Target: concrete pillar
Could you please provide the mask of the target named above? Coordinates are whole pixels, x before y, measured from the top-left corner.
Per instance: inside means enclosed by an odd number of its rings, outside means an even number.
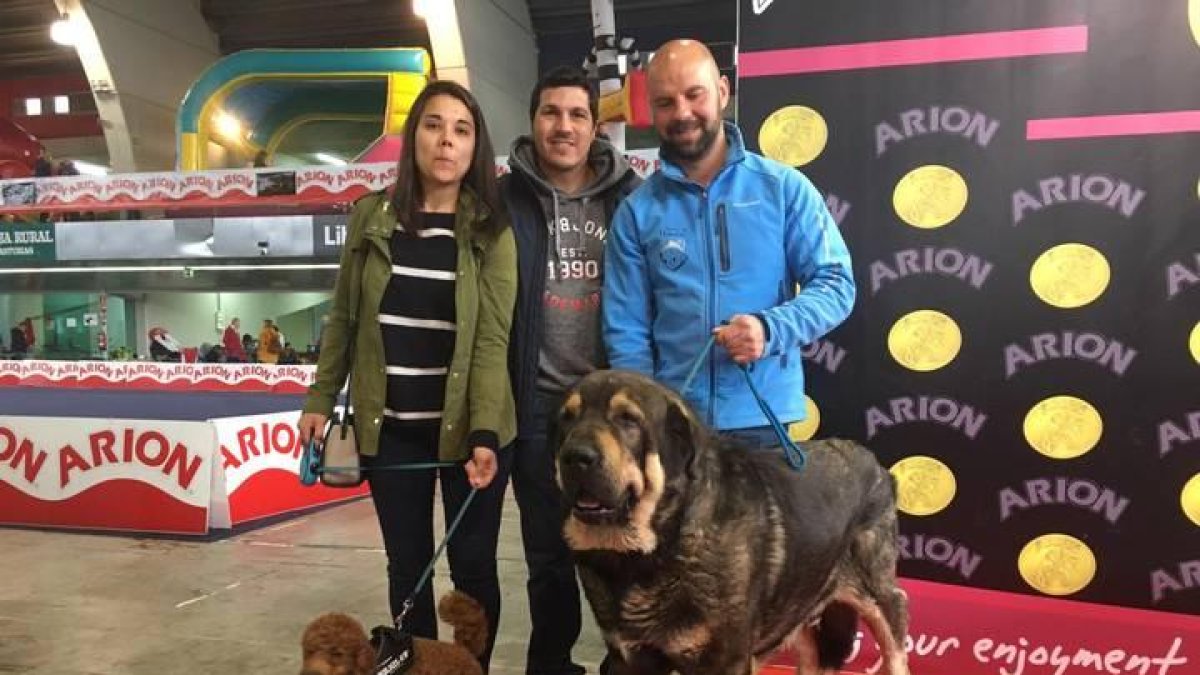
[[[455,0],[451,2],[431,1],[427,21],[437,77],[456,81],[468,87],[477,98],[484,112],[497,154],[506,154],[512,141],[529,130],[528,97],[538,77],[536,42],[526,0]]]
[[[220,58],[218,42],[200,14],[198,1],[180,0],[54,0],[60,11],[68,14],[76,26],[77,50],[94,94],[113,170],[117,172],[171,170],[175,164],[175,116],[184,94],[205,68]]]

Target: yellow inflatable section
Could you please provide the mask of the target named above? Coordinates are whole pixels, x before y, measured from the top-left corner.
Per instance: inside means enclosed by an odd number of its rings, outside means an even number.
[[[211,144],[251,155],[260,150],[274,151],[288,133],[311,121],[381,121],[379,139],[399,135],[415,99],[427,83],[432,63],[427,51],[417,48],[372,49],[249,50],[229,55],[206,70],[185,95],[177,117],[177,167],[181,170],[205,170]]]

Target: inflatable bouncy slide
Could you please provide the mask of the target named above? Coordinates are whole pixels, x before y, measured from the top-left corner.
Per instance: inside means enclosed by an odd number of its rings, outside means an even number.
[[[412,102],[427,83],[431,66],[427,51],[419,48],[386,48],[382,49],[256,49],[230,54],[213,65],[195,82],[185,96],[177,116],[177,170],[188,171],[240,166],[288,156],[290,147],[312,147],[305,139],[321,138],[331,144],[324,152],[347,162],[373,162],[393,160],[398,152],[398,139]],[[294,164],[313,164],[312,157],[295,156]]]

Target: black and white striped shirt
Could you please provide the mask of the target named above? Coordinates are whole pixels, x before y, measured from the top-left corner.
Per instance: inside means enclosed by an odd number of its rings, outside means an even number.
[[[444,403],[446,378],[455,345],[455,299],[457,251],[454,235],[454,214],[421,213],[421,227],[412,233],[401,232],[398,226],[391,239],[392,276],[381,300],[379,315],[388,375],[387,399],[384,414],[392,423],[413,424],[438,424]]]

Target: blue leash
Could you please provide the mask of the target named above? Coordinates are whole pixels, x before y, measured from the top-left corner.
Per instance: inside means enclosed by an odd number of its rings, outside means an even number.
[[[784,457],[790,467],[798,471],[803,469],[807,461],[807,453],[792,440],[783,425],[758,390],[751,377],[749,368],[745,365],[738,364],[746,382],[755,398],[758,405],[769,422],[781,444],[784,451]],[[681,397],[686,394],[716,341],[716,335],[711,335],[689,372],[680,391]]]
[[[394,618],[395,628],[402,630],[404,620],[414,605],[415,600],[431,577],[437,562],[444,552],[451,538],[459,526],[468,508],[479,490],[473,486],[448,528],[444,537],[437,548],[432,558],[423,571],[413,590],[404,601],[399,615]],[[318,473],[352,470],[373,471],[395,470],[399,471],[424,470],[459,467],[461,462],[423,462],[365,467],[330,467],[308,466],[311,476],[305,476],[302,468],[302,484],[307,477],[314,479]],[[314,450],[311,439],[306,452],[305,462],[311,462]]]
[[[473,486],[446,532],[433,557],[424,570],[413,590],[404,601],[400,614],[394,620],[395,625],[398,629],[402,629],[404,619],[413,607],[415,600],[432,575],[436,563],[443,553],[448,543],[464,517],[466,511],[478,492]]]

